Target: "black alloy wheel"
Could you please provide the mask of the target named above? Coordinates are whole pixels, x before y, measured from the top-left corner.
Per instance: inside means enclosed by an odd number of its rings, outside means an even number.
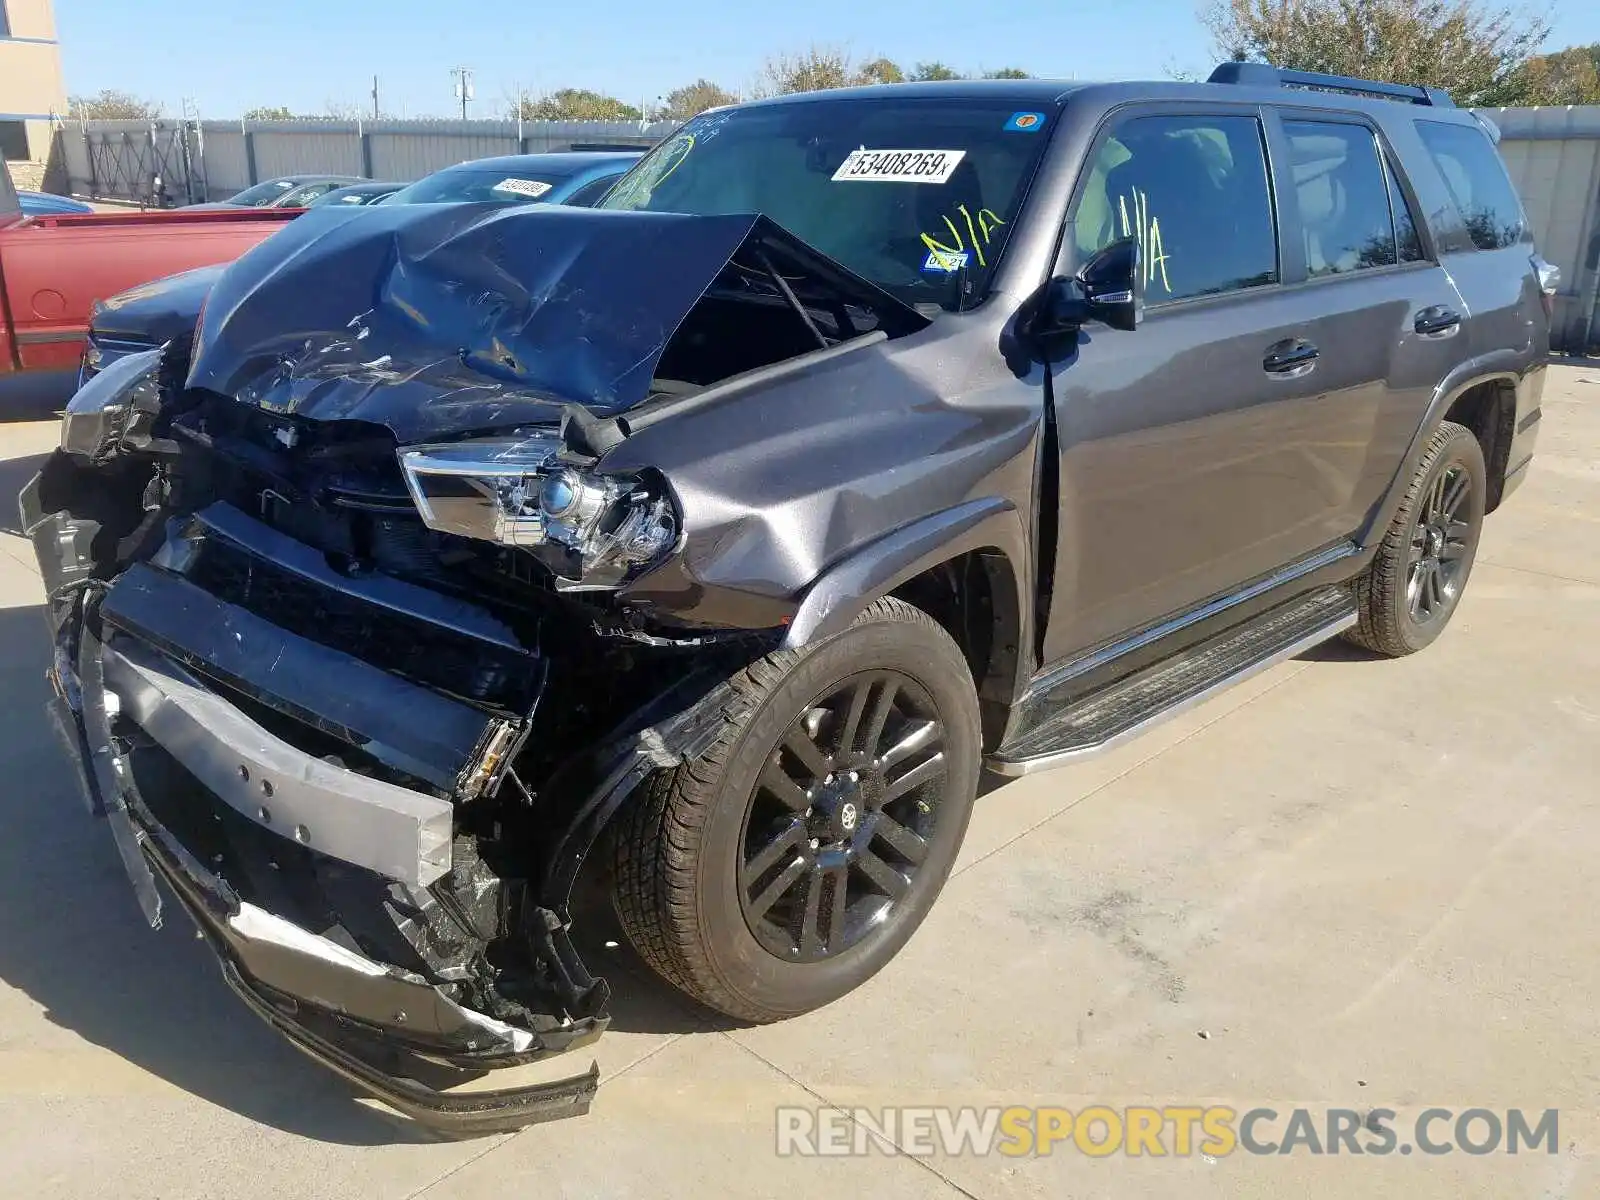
[[[1357,626],[1345,632],[1344,638],[1377,653],[1397,657],[1416,652],[1434,641],[1448,624],[1467,585],[1479,543],[1489,489],[1482,447],[1474,431],[1448,420],[1432,433],[1368,568],[1353,583],[1359,618]]]
[[[944,751],[945,731],[929,694],[914,680],[891,670],[854,675],[832,688],[801,715],[768,760],[752,796],[745,822],[740,888],[741,908],[752,933],[769,952],[788,961],[811,962],[839,954],[874,933],[919,884],[919,874],[944,806],[948,781]]]
[[[692,998],[740,1021],[768,1022],[810,1011],[837,1000],[885,967],[919,928],[951,872],[976,799],[982,752],[982,730],[972,667],[950,634],[927,613],[896,597],[876,599],[845,630],[805,646],[772,652],[731,675],[721,734],[701,755],[650,777],[620,814],[609,836],[612,898],[627,939],[653,969]]]
[[[1465,566],[1473,541],[1474,526],[1466,519],[1472,497],[1472,479],[1465,467],[1453,463],[1434,478],[1425,495],[1413,530],[1407,564],[1407,604],[1412,621],[1422,625],[1443,615],[1457,601],[1465,576]]]

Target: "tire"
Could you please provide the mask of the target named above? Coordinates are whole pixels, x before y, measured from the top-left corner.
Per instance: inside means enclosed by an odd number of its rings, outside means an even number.
[[[972,677],[961,650],[932,617],[895,598],[875,601],[849,629],[810,648],[768,654],[731,679],[736,698],[719,739],[703,756],[646,780],[610,832],[613,903],[628,940],[655,972],[700,1003],[742,1021],[765,1023],[813,1010],[853,990],[890,961],[926,916],[954,864],[975,800],[981,757],[980,721]],[[811,767],[792,745],[812,755]]]
[[[1351,642],[1383,655],[1399,658],[1431,645],[1449,622],[1470,576],[1480,537],[1487,493],[1487,477],[1481,446],[1472,431],[1454,422],[1444,422],[1430,439],[1414,477],[1369,568],[1355,583],[1360,623],[1344,635]]]

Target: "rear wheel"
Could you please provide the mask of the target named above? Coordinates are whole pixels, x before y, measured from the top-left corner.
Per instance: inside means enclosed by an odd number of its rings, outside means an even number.
[[[728,1015],[761,1023],[819,1008],[854,988],[885,966],[921,923],[950,872],[976,795],[980,755],[979,717],[971,676],[958,646],[933,619],[903,601],[876,601],[850,629],[810,649],[769,655],[732,680],[738,702],[716,744],[703,757],[650,779],[620,819],[612,838],[614,902],[628,938],[654,969],[693,998]]]
[[[1413,479],[1368,571],[1356,582],[1361,621],[1345,637],[1383,655],[1402,656],[1426,647],[1439,635],[1452,616],[1471,573],[1480,536],[1487,492],[1485,467],[1480,444],[1471,430],[1447,421],[1432,436]]]

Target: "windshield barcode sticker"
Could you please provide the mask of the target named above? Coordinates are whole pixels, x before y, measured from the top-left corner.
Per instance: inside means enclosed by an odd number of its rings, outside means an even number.
[[[542,196],[552,190],[552,185],[547,182],[517,178],[508,178],[495,185],[492,190],[509,192],[534,198]]]
[[[941,184],[947,182],[965,156],[965,150],[908,150],[886,149],[870,150],[863,148],[851,153],[832,176],[833,181],[867,181]]]

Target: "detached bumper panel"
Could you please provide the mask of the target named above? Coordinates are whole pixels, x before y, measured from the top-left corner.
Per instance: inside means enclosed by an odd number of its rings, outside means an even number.
[[[484,736],[488,718],[481,711],[289,632],[256,615],[213,596],[184,579],[138,563],[127,570],[107,592],[101,610],[104,620],[161,650],[170,657],[362,749],[387,764],[441,787],[452,787]]]
[[[273,735],[162,655],[130,639],[118,638],[104,649],[105,682],[126,715],[194,775],[212,793],[246,818],[304,846],[413,886],[426,887],[450,870],[453,808],[449,802],[346,770],[299,750]]]

